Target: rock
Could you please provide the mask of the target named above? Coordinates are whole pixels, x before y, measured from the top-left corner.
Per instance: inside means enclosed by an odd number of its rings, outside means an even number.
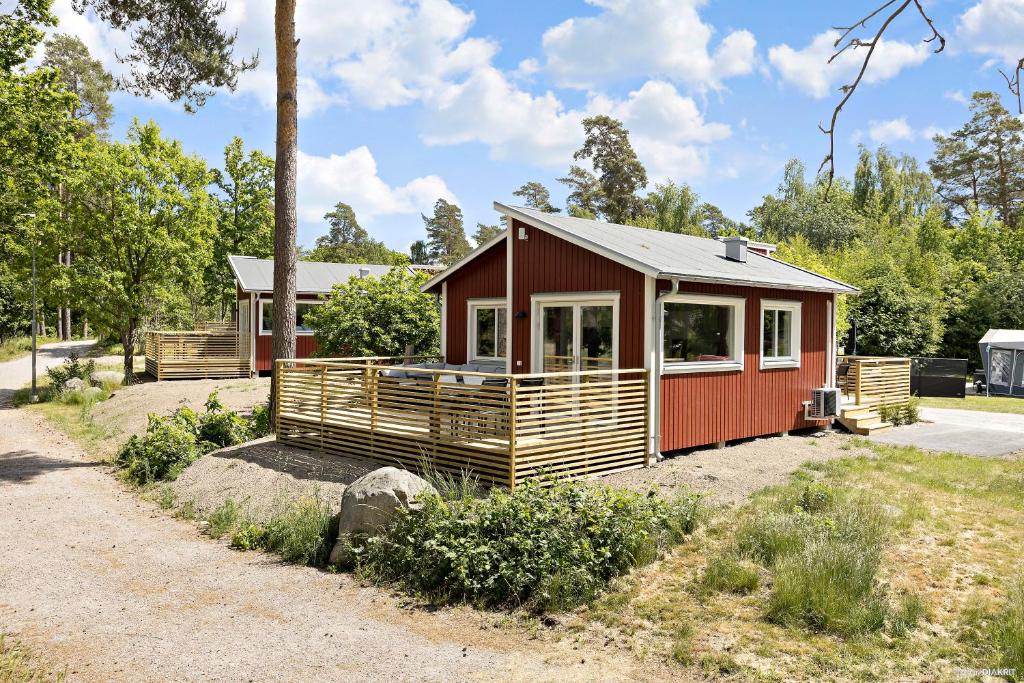
[[[97,384],[102,384],[106,383],[111,384],[121,384],[124,376],[123,372],[106,370],[108,371],[96,371],[91,374],[92,381]]]
[[[82,389],[86,387],[86,383],[83,379],[76,377],[72,377],[64,382],[63,389],[69,391],[77,391]]]
[[[422,493],[437,494],[436,490],[430,483],[411,472],[393,467],[385,467],[373,471],[354,481],[343,493],[338,529],[339,537],[329,559],[330,564],[346,563],[348,559],[349,537],[355,533],[374,532],[393,520],[399,509],[419,509],[422,504],[416,500]]]

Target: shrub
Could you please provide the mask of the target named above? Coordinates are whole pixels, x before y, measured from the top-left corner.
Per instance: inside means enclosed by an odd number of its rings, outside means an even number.
[[[739,594],[748,594],[758,589],[760,578],[756,568],[730,554],[713,557],[708,563],[702,578],[701,585],[705,591],[714,592],[729,592]]]
[[[205,403],[206,412],[199,418],[197,434],[199,441],[209,445],[207,451],[238,444],[250,439],[250,426],[248,421],[237,413],[226,409],[217,396],[217,392],[212,392]]]
[[[249,427],[250,431],[250,438],[261,438],[271,433],[271,416],[270,409],[268,404],[257,404],[253,409],[251,414]]]
[[[208,516],[206,531],[209,536],[215,539],[221,538],[227,534],[233,532],[238,524],[240,517],[238,505],[232,498],[226,500]]]
[[[87,387],[91,385],[91,376],[95,369],[95,361],[91,359],[83,364],[78,355],[72,351],[61,365],[46,369],[50,384],[43,391],[43,400],[52,400],[59,397],[64,391],[64,383],[73,378],[83,379]]]
[[[183,407],[167,418],[150,414],[146,432],[143,436],[133,435],[117,454],[116,462],[128,480],[140,486],[164,479],[173,479],[188,465],[202,454],[196,442],[195,412]]]
[[[912,396],[906,404],[888,405],[884,405],[879,408],[879,414],[882,420],[898,426],[913,424],[919,421],[919,399]]]
[[[295,502],[284,512],[273,517],[264,524],[247,521],[239,524],[231,540],[231,546],[245,550],[256,549],[279,553],[286,562],[318,566],[325,565],[337,532],[331,511],[327,504],[315,496],[303,498]]]
[[[360,570],[376,580],[400,582],[438,601],[466,601],[492,606],[526,605],[539,610],[561,610],[591,601],[612,578],[655,559],[664,549],[681,541],[695,527],[700,512],[699,497],[692,495],[671,501],[624,490],[570,483],[551,479],[524,483],[512,493],[494,488],[486,498],[463,497],[448,501],[436,496],[424,497],[422,510],[402,513],[393,525],[378,536],[354,542],[353,552]]]

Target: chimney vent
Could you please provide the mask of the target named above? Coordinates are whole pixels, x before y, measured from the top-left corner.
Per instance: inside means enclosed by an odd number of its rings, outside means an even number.
[[[367,277],[370,273],[370,269],[364,266],[358,269],[359,278],[362,279]]]
[[[726,258],[733,261],[744,263],[747,261],[748,240],[744,237],[734,236],[721,239],[726,245]]]

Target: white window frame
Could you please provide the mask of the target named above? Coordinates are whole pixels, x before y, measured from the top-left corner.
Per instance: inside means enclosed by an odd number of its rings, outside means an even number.
[[[760,369],[764,370],[768,369],[799,368],[801,357],[801,335],[802,301],[796,300],[762,299],[759,321],[759,330],[758,343],[760,350]],[[764,319],[767,311],[789,311],[792,315],[792,322],[790,328],[790,345],[791,355],[786,357],[766,356],[764,345]],[[774,346],[777,340],[772,340]]]
[[[531,371],[535,373],[543,373],[543,327],[542,308],[546,306],[570,306],[574,307],[573,320],[573,342],[578,345],[581,338],[580,320],[582,315],[576,309],[586,305],[611,305],[613,326],[612,335],[612,369],[619,369],[619,328],[620,292],[614,291],[596,292],[541,293],[531,295],[531,314],[533,322],[531,336]],[[574,363],[574,372],[580,372],[577,359]]]
[[[272,330],[264,330],[263,325],[263,308],[266,303],[273,303],[274,299],[261,299],[258,300],[258,307],[257,328],[259,336],[272,336]],[[321,300],[309,300],[304,299],[300,300],[296,300],[296,306],[300,304],[322,305],[325,301]],[[296,336],[311,336],[315,333],[312,331],[304,331],[296,329]]]
[[[499,298],[480,298],[467,300],[467,344],[466,357],[469,362],[485,361],[490,362],[505,361],[510,341],[507,337],[508,303],[505,297]],[[483,308],[495,308],[495,356],[480,356],[476,354],[477,342],[476,310]],[[497,312],[499,308],[506,310],[506,322],[505,329],[499,329]],[[498,355],[500,336],[506,336],[506,355]]]
[[[662,362],[661,374],[675,374],[717,372],[735,372],[744,370],[744,353],[746,298],[742,297],[682,293],[665,295],[659,299],[657,324],[659,328],[658,340]],[[664,347],[665,337],[664,320],[666,303],[676,303],[717,306],[731,306],[733,310],[733,322],[730,343],[734,358],[727,361],[672,361],[665,358]]]

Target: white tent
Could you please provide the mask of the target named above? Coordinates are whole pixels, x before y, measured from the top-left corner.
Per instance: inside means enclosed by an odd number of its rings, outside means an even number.
[[[990,329],[979,342],[980,351],[985,370],[988,393],[992,394],[1024,396],[1024,330],[1012,330]]]

